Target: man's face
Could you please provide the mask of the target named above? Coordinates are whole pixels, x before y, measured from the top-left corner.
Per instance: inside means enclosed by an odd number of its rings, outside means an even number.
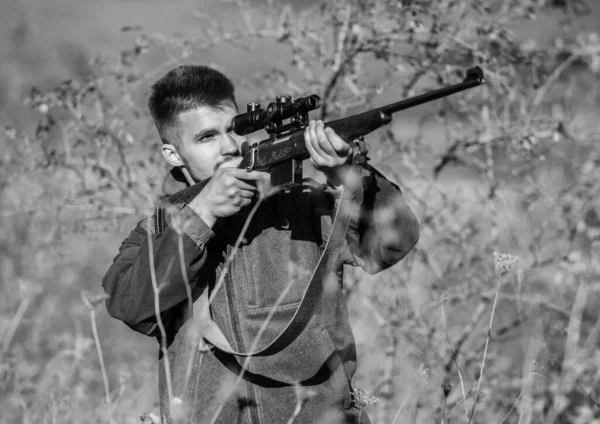
[[[212,176],[220,166],[232,166],[231,160],[241,158],[241,146],[246,138],[227,131],[232,119],[237,113],[231,104],[227,104],[216,108],[203,106],[184,112],[179,115],[180,134],[181,138],[178,150],[181,158],[192,176],[197,182]]]

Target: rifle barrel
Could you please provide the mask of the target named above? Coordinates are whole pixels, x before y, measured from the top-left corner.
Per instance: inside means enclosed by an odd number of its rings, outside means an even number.
[[[485,83],[485,80],[483,72],[481,68],[477,66],[467,70],[466,76],[463,82],[438,89],[381,107],[377,110],[390,114],[441,98],[472,88]]]

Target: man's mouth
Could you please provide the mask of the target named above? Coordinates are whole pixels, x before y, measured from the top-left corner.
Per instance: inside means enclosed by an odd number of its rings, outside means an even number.
[[[219,168],[225,164],[229,162],[235,161],[237,159],[241,157],[242,156],[230,156],[225,159],[221,161],[220,161],[215,165],[214,170],[215,171]]]

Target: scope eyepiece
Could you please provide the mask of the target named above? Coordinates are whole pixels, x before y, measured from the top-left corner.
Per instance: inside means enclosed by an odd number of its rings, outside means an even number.
[[[294,101],[295,106],[300,113],[306,113],[313,110],[318,109],[321,105],[321,98],[317,95],[311,95],[309,96],[300,98]]]

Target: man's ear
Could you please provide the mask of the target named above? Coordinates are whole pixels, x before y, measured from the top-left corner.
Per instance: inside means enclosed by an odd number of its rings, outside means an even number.
[[[183,162],[179,153],[177,149],[174,145],[170,144],[162,144],[162,152],[163,156],[168,163],[173,166],[184,166],[184,162]]]

